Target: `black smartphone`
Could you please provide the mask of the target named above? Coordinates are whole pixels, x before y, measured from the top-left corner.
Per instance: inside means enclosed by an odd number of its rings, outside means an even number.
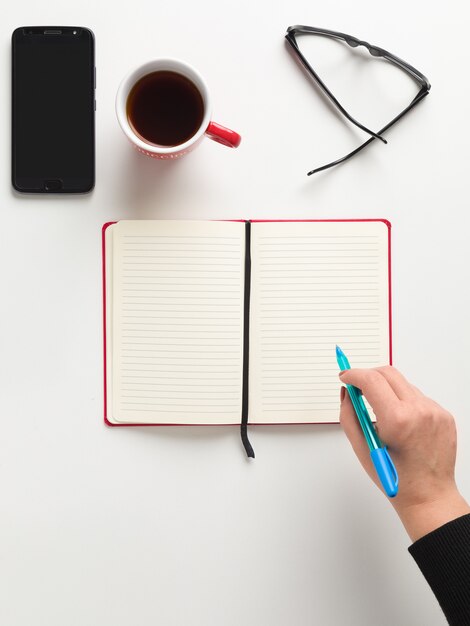
[[[88,28],[76,27],[46,26],[48,27],[19,27],[12,34],[12,184],[16,191],[30,193],[81,193],[90,191],[95,185],[95,86],[94,35]]]

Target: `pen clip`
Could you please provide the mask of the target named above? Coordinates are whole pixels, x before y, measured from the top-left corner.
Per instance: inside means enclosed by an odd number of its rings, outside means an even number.
[[[371,450],[370,455],[381,483],[388,497],[392,498],[396,496],[398,491],[398,483],[399,483],[397,471],[389,454],[386,446]]]

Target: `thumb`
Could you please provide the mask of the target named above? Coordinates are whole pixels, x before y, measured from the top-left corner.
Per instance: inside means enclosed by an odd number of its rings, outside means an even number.
[[[343,370],[339,375],[342,383],[354,386],[360,389],[365,397],[369,402],[376,416],[380,417],[380,419],[387,419],[389,415],[393,415],[398,410],[399,400],[386,378],[377,369],[356,369]]]

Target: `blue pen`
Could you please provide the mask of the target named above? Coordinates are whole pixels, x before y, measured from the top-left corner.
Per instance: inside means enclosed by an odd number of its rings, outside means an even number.
[[[386,447],[382,443],[373,425],[359,389],[351,385],[346,385],[347,389],[370,451],[370,455],[380,481],[387,495],[391,498],[397,496],[399,479],[396,469]],[[336,356],[339,367],[341,371],[350,369],[350,365],[346,356],[339,346],[336,346]]]

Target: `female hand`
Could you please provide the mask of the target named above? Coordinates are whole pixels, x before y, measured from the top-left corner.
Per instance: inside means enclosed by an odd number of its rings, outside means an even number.
[[[410,537],[414,541],[449,521],[470,512],[470,508],[458,491],[454,476],[457,437],[454,419],[451,414],[407,381],[396,368],[388,366],[371,369],[351,369],[340,373],[340,382],[358,387],[370,404],[377,419],[376,427],[382,441],[387,447],[399,475],[399,492],[391,502],[401,519]],[[370,455],[366,442],[347,391],[342,386],[340,422],[359,460],[373,481],[381,488]]]

